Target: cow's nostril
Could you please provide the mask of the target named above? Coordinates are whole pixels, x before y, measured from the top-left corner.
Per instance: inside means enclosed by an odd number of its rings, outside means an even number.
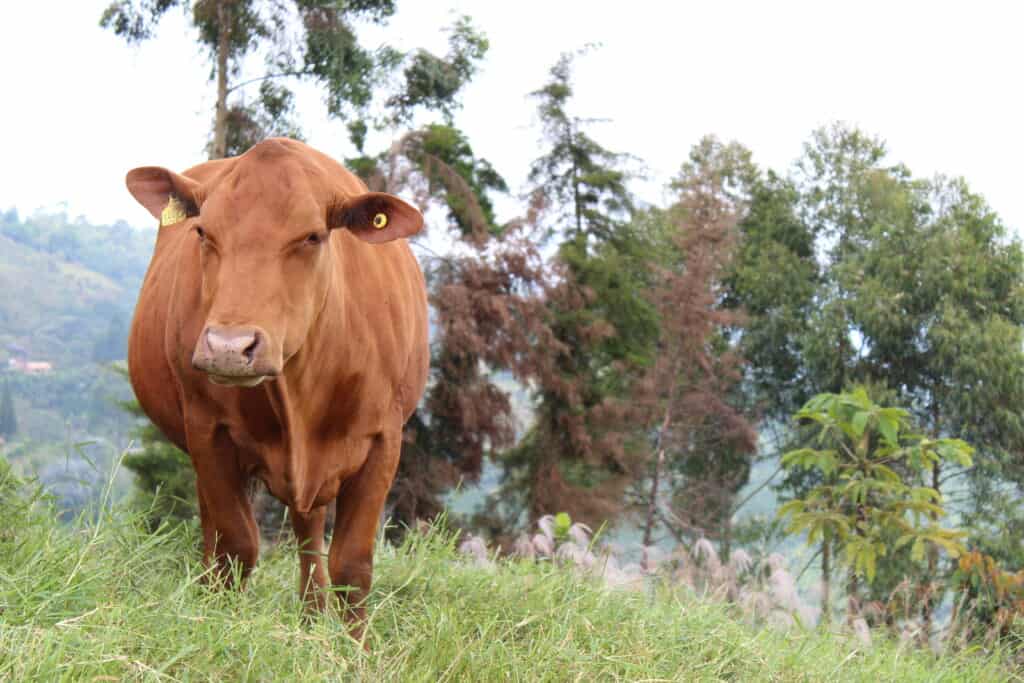
[[[248,363],[252,363],[254,355],[260,341],[260,336],[258,332],[253,333],[253,340],[242,352]]]

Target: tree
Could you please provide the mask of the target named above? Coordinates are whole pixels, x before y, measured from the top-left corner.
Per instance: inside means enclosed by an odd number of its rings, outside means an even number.
[[[723,179],[725,190],[737,207],[738,242],[735,255],[724,278],[723,306],[744,312],[744,326],[731,330],[730,337],[747,364],[745,371],[746,392],[765,421],[785,421],[813,395],[815,390],[805,366],[805,348],[809,320],[815,310],[815,299],[821,284],[821,266],[816,259],[817,233],[800,215],[800,194],[793,182],[770,170],[762,171],[753,162],[749,151],[736,143],[724,144],[710,138],[701,144],[701,154]]]
[[[821,315],[812,318],[807,357],[818,386],[833,389],[854,380],[889,386],[900,403],[910,406],[928,437],[960,434],[976,446],[975,467],[969,469],[940,463],[931,472],[931,487],[943,491],[957,477],[967,477],[972,492],[964,510],[978,543],[1015,567],[1024,566],[1019,546],[1005,535],[1023,522],[1015,505],[1003,505],[1007,485],[1020,492],[1024,444],[1024,422],[1015,407],[1024,403],[1024,258],[1019,242],[1007,239],[1005,228],[990,208],[959,179],[914,180],[904,166],[885,166],[885,145],[854,130],[837,126],[817,133],[803,163],[808,215],[834,239],[824,296],[819,295]],[[926,625],[942,593],[937,552],[931,551],[926,572],[936,583],[923,603]]]
[[[8,382],[5,378],[3,385],[3,390],[0,394],[0,435],[8,439],[14,436],[18,430],[16,411],[11,390]]]
[[[630,174],[622,167],[626,157],[601,148],[583,129],[588,122],[567,112],[572,96],[570,55],[563,55],[551,70],[551,81],[534,93],[547,151],[531,165],[529,197],[533,223],[545,239],[558,241],[551,282],[545,293],[545,322],[551,341],[534,345],[547,359],[535,359],[529,379],[536,396],[535,422],[518,446],[501,454],[498,461],[504,471],[500,502],[512,527],[555,510],[568,511],[573,518],[596,523],[610,518],[623,505],[623,491],[639,470],[643,450],[627,397],[645,366],[651,362],[658,330],[657,313],[643,294],[651,279],[647,264],[655,248],[642,223],[630,223],[633,200],[625,184]]]
[[[899,408],[884,408],[871,401],[864,387],[849,393],[816,395],[794,417],[810,425],[818,448],[805,447],[785,453],[782,460],[783,467],[817,470],[821,480],[802,497],[790,500],[778,510],[779,517],[790,517],[789,534],[806,533],[808,545],[820,544],[823,581],[823,620],[828,623],[830,610],[830,578],[834,550],[841,553],[837,558],[849,567],[848,595],[852,606],[864,602],[858,591],[858,578],[874,581],[879,564],[909,546],[911,562],[922,563],[928,545],[957,558],[963,550],[960,540],[965,533],[941,527],[938,522],[946,513],[940,492],[927,485],[925,475],[942,462],[954,462],[963,467],[970,467],[972,450],[963,440],[947,438],[932,439],[913,432],[909,412]],[[857,611],[850,609],[851,620]]]
[[[650,546],[657,519],[669,524],[679,538],[683,533],[720,538],[728,555],[733,498],[749,477],[751,457],[756,448],[756,434],[745,412],[740,387],[744,362],[728,342],[727,331],[743,326],[743,313],[723,306],[723,281],[736,248],[736,221],[740,209],[727,187],[728,179],[714,151],[718,143],[707,137],[693,151],[674,187],[680,192],[680,199],[669,213],[669,258],[658,268],[652,297],[661,319],[657,356],[648,373],[650,420],[657,426],[643,543]],[[675,512],[659,509],[659,488],[666,485],[674,501],[686,502],[670,506]]]
[[[905,166],[889,162],[884,142],[848,126],[837,124],[814,132],[791,180],[740,172],[742,193],[751,198],[750,209],[740,220],[740,252],[729,285],[729,300],[748,312],[749,323],[739,336],[740,348],[751,363],[749,378],[766,416],[779,419],[816,393],[838,393],[863,383],[891,403],[906,406],[928,439],[959,435],[977,447],[972,468],[941,462],[929,471],[933,489],[948,493],[957,478],[971,483],[963,500],[956,501],[983,550],[1018,568],[1024,560],[1014,535],[1024,524],[1013,502],[1020,491],[1024,423],[1015,407],[1024,403],[1023,315],[1024,260],[1019,242],[1009,239],[997,215],[959,179],[916,180]],[[905,571],[930,577],[932,588],[920,602],[926,623],[942,594],[943,575],[953,568],[939,565],[939,554],[932,548],[925,568],[908,563]],[[789,469],[782,485],[784,495],[800,497],[821,481],[812,471]],[[877,580],[871,587],[882,600],[889,588]],[[790,431],[797,448],[803,433]]]
[[[621,223],[633,209],[632,197],[626,186],[630,174],[621,167],[630,156],[607,150],[586,133],[585,128],[596,121],[571,115],[567,108],[573,96],[572,79],[573,54],[563,53],[550,71],[551,81],[530,95],[538,102],[538,115],[545,140],[550,146],[548,152],[532,163],[528,178],[534,192],[548,209],[546,217],[552,232],[561,231],[569,243],[589,239],[604,242],[612,240],[621,232]]]
[[[528,241],[521,239],[522,225],[497,226],[489,194],[508,191],[504,181],[486,160],[478,158],[463,133],[449,124],[431,124],[406,134],[382,155],[348,160],[373,190],[411,193],[422,207],[437,206],[444,212],[448,230],[459,246],[458,253],[442,257],[429,251],[420,255],[427,275],[433,322],[431,376],[423,406],[409,421],[398,472],[389,495],[389,513],[395,524],[411,526],[417,519],[434,517],[442,508],[441,496],[459,480],[473,481],[479,476],[487,449],[511,446],[513,431],[509,397],[493,383],[489,369],[511,369],[518,374],[529,357],[535,322],[542,319],[543,305],[533,292],[542,279],[536,252]]]
[[[93,349],[93,361],[101,363],[122,360],[127,357],[127,341],[129,331],[124,319],[119,313],[113,313],[110,318],[109,326],[105,334],[96,340]]]
[[[267,135],[299,136],[300,130],[294,119],[294,95],[287,84],[302,81],[312,82],[324,91],[328,115],[346,122],[352,142],[360,151],[364,144],[379,83],[398,82],[396,89],[382,99],[386,113],[377,117],[379,126],[408,122],[417,109],[438,110],[449,120],[458,104],[457,94],[475,73],[476,65],[487,50],[487,42],[466,17],[460,17],[450,30],[450,52],[441,58],[421,49],[405,54],[387,45],[373,50],[360,46],[354,25],[361,20],[383,25],[395,12],[394,0],[360,0],[356,3],[315,0],[198,0],[191,4],[191,19],[211,66],[210,80],[216,82],[216,99],[210,159],[241,153]],[[151,39],[162,17],[175,6],[188,10],[189,0],[114,0],[103,13],[99,23],[133,45]],[[250,55],[263,56],[264,68],[257,76],[247,78]],[[257,97],[245,100],[245,88],[259,84]]]
[[[124,467],[135,475],[132,505],[137,509],[147,513],[147,523],[152,531],[164,524],[171,524],[192,519],[198,514],[198,505],[194,471],[188,455],[169,442],[158,428],[147,419],[137,400],[117,401],[118,406],[138,420],[136,426],[130,433],[134,446],[123,458]],[[127,379],[127,368],[114,364],[113,370]]]

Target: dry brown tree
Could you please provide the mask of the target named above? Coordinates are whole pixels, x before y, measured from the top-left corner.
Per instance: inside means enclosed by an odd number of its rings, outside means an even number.
[[[756,433],[744,408],[740,388],[744,361],[728,343],[724,331],[742,326],[743,313],[722,307],[722,279],[735,250],[738,207],[724,189],[721,174],[697,155],[674,185],[680,191],[679,202],[667,212],[668,238],[674,247],[674,260],[657,268],[657,284],[651,295],[661,317],[661,335],[656,359],[643,386],[645,394],[638,403],[645,405],[655,434],[645,506],[644,545],[652,544],[655,527],[662,523],[678,537],[722,539],[727,554],[729,526],[735,494],[747,481],[751,456],[756,447]]]

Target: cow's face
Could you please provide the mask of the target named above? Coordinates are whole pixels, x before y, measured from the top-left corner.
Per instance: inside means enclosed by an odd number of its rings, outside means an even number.
[[[194,347],[192,365],[217,383],[251,387],[280,374],[287,363],[302,347],[325,304],[334,279],[333,250],[342,247],[339,239],[331,240],[334,229],[347,229],[366,242],[379,243],[415,234],[422,226],[422,217],[416,209],[390,194],[372,193],[346,198],[315,192],[301,168],[282,161],[271,167],[238,164],[208,187],[162,168],[148,167],[132,170],[126,179],[130,192],[162,222],[189,220],[191,247],[199,251],[202,271],[202,308],[207,318]]]

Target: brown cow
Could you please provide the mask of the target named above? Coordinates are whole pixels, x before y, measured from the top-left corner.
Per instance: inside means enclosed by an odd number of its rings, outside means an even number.
[[[336,522],[327,560],[332,584],[350,587],[347,614],[359,624],[365,611],[359,605],[371,586],[374,540],[384,502],[398,464],[403,426],[424,391],[428,369],[426,291],[423,276],[405,239],[423,226],[420,212],[394,196],[368,192],[364,184],[335,161],[300,142],[270,138],[238,157],[205,163],[179,174],[157,167],[136,168],[127,174],[127,189],[161,222],[154,254],[140,294],[129,341],[129,370],[134,391],[147,415],[190,458],[196,471],[205,560],[222,575],[232,559],[248,574],[257,559],[259,534],[246,492],[249,479],[260,478],[275,497],[286,504],[300,545],[301,592],[308,604],[322,608],[327,580],[323,565],[326,504],[336,500]]]

